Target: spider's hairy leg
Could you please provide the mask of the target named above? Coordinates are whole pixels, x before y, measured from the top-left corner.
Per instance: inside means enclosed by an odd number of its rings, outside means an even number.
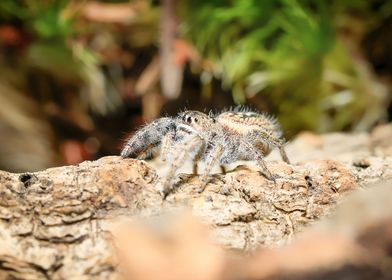
[[[192,162],[192,173],[194,174],[198,174],[198,162],[200,161],[202,154],[201,156],[201,151],[203,151],[205,147],[204,146],[204,141],[201,148],[200,146],[199,153],[194,156]]]
[[[123,158],[130,157],[136,157],[142,154],[148,153],[148,150],[155,148],[160,145],[162,139],[164,135],[171,131],[175,129],[175,121],[171,118],[163,117],[165,118],[160,118],[154,121],[140,129],[127,141],[122,151],[121,150],[121,155]]]
[[[263,175],[268,179],[274,181],[275,183],[275,179],[272,174],[267,167],[265,162],[263,158],[264,158],[264,155],[251,143],[250,143],[246,140],[242,142],[252,155],[254,160],[256,160],[257,164],[262,170]]]
[[[177,154],[173,156],[173,160],[169,170],[161,186],[161,192],[165,198],[171,189],[171,183],[176,172],[189,154],[193,154],[196,155],[199,151],[203,145],[203,139],[198,135],[193,135],[195,136],[185,138],[184,140],[185,146],[177,150]]]
[[[137,159],[144,160],[152,159],[155,155],[159,153],[159,147],[152,147],[149,149],[147,149],[143,151],[137,155]]]
[[[171,154],[171,151],[174,147],[173,142],[174,144],[174,140],[175,134],[172,130],[171,132],[169,132],[163,137],[161,145],[161,152],[160,156],[162,161],[166,161],[170,158]]]
[[[160,154],[161,160],[165,162],[169,160],[173,157],[173,151],[176,147],[176,139],[175,141],[176,134],[173,132],[168,132],[164,137],[162,141]],[[197,174],[198,170],[198,162],[200,159],[200,153],[193,158],[192,166],[193,174]]]
[[[203,173],[202,180],[202,184],[198,191],[201,192],[203,192],[207,184],[208,180],[208,176],[210,173],[214,165],[221,157],[224,151],[224,149],[222,145],[220,144],[216,144],[214,148],[212,150],[208,155],[205,166],[205,169]]]
[[[248,134],[246,138],[252,140],[250,141],[254,146],[254,141],[259,140],[257,141],[262,141],[267,143],[278,148],[283,161],[284,161],[289,164],[290,164],[290,162],[284,148],[285,142],[284,138],[280,138],[276,137],[273,133],[267,130],[257,129],[258,130],[254,130]]]
[[[288,164],[290,164],[290,161],[287,155],[283,145],[280,148],[279,146],[279,151],[281,156],[283,160],[284,161]]]

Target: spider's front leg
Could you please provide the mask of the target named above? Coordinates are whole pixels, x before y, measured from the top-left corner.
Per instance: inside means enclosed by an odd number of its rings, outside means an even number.
[[[161,148],[161,154],[160,156],[162,161],[167,162],[165,161],[169,161],[172,156],[173,151],[176,146],[175,143],[181,141],[177,139],[176,138],[176,134],[173,132],[168,132],[164,137],[162,141]],[[198,162],[200,159],[200,153],[193,158],[193,166],[192,164],[193,170],[193,174],[197,174],[198,166]]]
[[[224,151],[224,147],[220,144],[215,144],[217,145],[214,145],[211,151],[208,155],[206,160],[205,169],[202,178],[202,184],[198,191],[199,193],[203,192],[208,182],[208,176],[216,162],[220,159]]]
[[[194,135],[183,138],[181,141],[185,144],[174,151],[175,152],[171,158],[172,162],[169,170],[163,181],[159,187],[161,192],[165,198],[171,189],[171,184],[175,173],[183,163],[188,155],[192,155],[192,158],[198,154],[200,150],[203,146],[203,139],[198,135]]]
[[[174,147],[174,141],[175,135],[174,131],[170,131],[164,136],[161,143],[161,147],[160,156],[161,160],[165,162],[172,157],[172,153],[171,155],[172,150]]]
[[[168,133],[175,130],[176,124],[174,119],[165,117],[158,119],[138,130],[132,137],[128,139],[122,151],[121,150],[121,155],[123,158],[130,157],[134,158],[143,155],[148,154],[151,149],[158,147],[161,143],[163,137]]]

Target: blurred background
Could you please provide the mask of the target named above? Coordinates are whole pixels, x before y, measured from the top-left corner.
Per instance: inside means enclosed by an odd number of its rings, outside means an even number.
[[[104,1],[56,0],[0,0],[0,169],[17,172],[34,171],[60,165],[76,163],[118,153],[126,135],[145,122],[166,114],[173,115],[184,108],[202,110],[217,110],[239,104],[244,104],[278,116],[288,139],[292,138],[300,131],[307,130],[323,133],[331,131],[368,131],[378,124],[392,120],[392,0],[348,0],[344,1],[310,0],[244,0],[240,1],[220,0]]]

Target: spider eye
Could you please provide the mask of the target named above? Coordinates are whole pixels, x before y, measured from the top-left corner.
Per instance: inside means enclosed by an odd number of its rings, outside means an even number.
[[[192,119],[189,115],[186,120],[189,124],[190,123],[192,122]]]
[[[196,122],[198,122],[198,119],[196,118],[193,120]]]

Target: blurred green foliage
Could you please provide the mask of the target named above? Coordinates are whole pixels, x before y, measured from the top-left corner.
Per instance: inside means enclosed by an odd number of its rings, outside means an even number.
[[[0,19],[4,23],[21,26],[26,37],[28,38],[27,49],[21,52],[16,56],[17,60],[12,62],[20,65],[17,71],[25,71],[24,75],[31,71],[41,71],[45,73],[62,84],[68,82],[82,85],[84,94],[81,97],[81,101],[87,108],[92,110],[97,113],[104,114],[118,106],[120,102],[119,97],[105,85],[105,80],[99,68],[99,57],[92,51],[84,45],[78,43],[76,39],[79,31],[80,34],[84,30],[78,30],[74,22],[77,15],[77,9],[73,10],[69,0],[57,0],[53,1],[47,0],[40,1],[28,0],[4,0],[0,2]],[[12,71],[13,67],[7,68]],[[22,73],[15,73],[16,76]],[[42,94],[52,94],[47,92]],[[3,63],[7,64],[4,59]]]
[[[96,133],[96,147],[112,147],[101,154],[115,153],[119,135],[147,115],[149,119],[156,118],[164,103],[159,83],[161,64],[157,63],[161,54],[159,43],[163,41],[162,6],[171,1],[131,0],[80,1],[76,0],[0,0],[0,103],[0,168],[20,171],[45,168],[57,164],[62,144],[75,138],[82,149],[80,158],[86,159],[98,154],[98,148],[83,155],[85,139]],[[166,46],[173,54],[173,58],[185,69],[181,96],[171,114],[183,108],[183,100],[192,100],[193,109],[207,106],[220,108],[227,104],[251,103],[259,109],[278,115],[288,137],[304,129],[320,132],[339,130],[368,130],[385,116],[390,99],[387,89],[374,74],[363,52],[362,45],[367,34],[392,18],[392,0],[350,0],[346,1],[306,0],[173,0],[177,5],[179,29],[171,32],[179,36],[173,46]],[[101,124],[107,120],[107,131],[103,134]],[[375,56],[380,62],[386,56],[378,52]],[[200,85],[193,81],[200,77],[202,94],[198,93]],[[380,49],[377,41],[370,47],[376,50]],[[175,21],[175,12],[165,18]],[[129,114],[136,115],[134,123],[130,121]],[[216,80],[221,80],[222,87],[217,86]],[[219,100],[219,104],[212,104],[213,100]],[[186,61],[192,61],[190,68]],[[125,130],[123,122],[129,125]]]
[[[117,108],[121,103],[119,93],[109,86],[101,67],[99,55],[85,43],[84,28],[77,24],[80,6],[68,0],[1,0],[0,5],[0,100],[3,105],[0,109],[0,169],[16,171],[37,170],[60,164],[63,160],[59,152],[62,138],[73,137],[86,131],[92,132],[94,126],[88,114],[105,115]],[[74,132],[68,135],[64,127]],[[62,135],[55,135],[60,131]]]
[[[26,23],[26,27],[39,37],[44,39],[64,41],[72,32],[72,18],[63,16],[62,14],[68,3],[68,0],[44,1],[18,1],[6,0],[0,2],[0,17],[4,19],[10,19],[8,20],[18,19],[22,22]]]
[[[204,69],[204,74],[209,71],[222,82],[223,88],[232,92],[235,103],[245,103],[252,99],[259,107],[264,107],[279,115],[284,126],[292,135],[304,128],[320,132],[349,129],[356,130],[367,130],[382,117],[386,105],[385,94],[364,67],[363,62],[357,59],[357,49],[349,49],[339,35],[339,27],[347,28],[361,36],[380,21],[391,15],[392,6],[391,1],[381,0],[336,1],[316,0],[249,0],[239,1],[217,0],[189,0],[177,2],[180,8],[180,32],[195,45],[203,57],[213,61],[214,69]],[[80,25],[75,24],[75,19],[78,15],[68,0],[45,1],[25,0],[2,0],[0,4],[0,18],[4,21],[19,21],[27,32],[34,37],[22,59],[24,64],[47,72],[58,79],[79,80],[85,85],[83,100],[89,108],[99,113],[105,114],[120,104],[119,98],[107,82],[98,68],[99,56],[87,46],[76,41],[77,35],[84,32]],[[360,24],[349,16],[353,11],[360,20]],[[156,27],[144,31],[145,35],[149,32],[156,35]],[[146,36],[138,35],[134,42],[138,42]],[[212,79],[200,79],[208,83]],[[115,3],[125,1],[106,1]],[[355,41],[355,37],[347,40]]]
[[[203,56],[211,60],[214,64],[212,74],[221,79],[225,88],[231,88],[236,103],[244,103],[249,99],[263,99],[262,103],[279,116],[283,125],[291,135],[304,129],[322,132],[347,129],[360,130],[368,129],[383,117],[386,107],[386,92],[376,83],[364,67],[363,62],[358,60],[354,51],[347,48],[338,36],[339,23],[356,32],[357,22],[348,22],[350,12],[354,11],[365,18],[359,28],[364,28],[391,15],[391,1],[331,1],[309,0],[267,0],[263,1],[253,0],[236,1],[214,0],[190,0],[181,2],[180,9],[184,23],[181,27],[182,34],[194,43]],[[375,4],[378,12],[372,12]]]

